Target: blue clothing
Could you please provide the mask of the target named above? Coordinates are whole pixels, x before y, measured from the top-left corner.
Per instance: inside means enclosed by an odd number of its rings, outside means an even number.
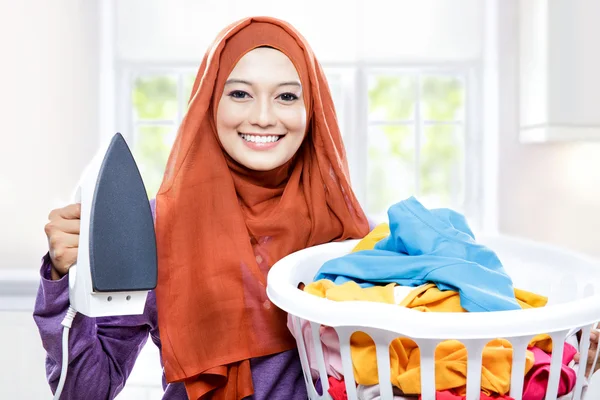
[[[427,210],[416,198],[412,197],[390,207],[388,211],[390,235],[376,244],[374,249],[356,252],[325,262],[313,280],[328,279],[340,284],[349,281],[354,281],[365,287],[394,282],[404,286],[418,286],[430,282],[435,283],[440,290],[451,290],[459,292],[462,307],[470,312],[516,310],[520,308],[515,298],[513,284],[495,253],[484,246],[476,243],[474,236],[463,216],[449,209],[441,209]]]

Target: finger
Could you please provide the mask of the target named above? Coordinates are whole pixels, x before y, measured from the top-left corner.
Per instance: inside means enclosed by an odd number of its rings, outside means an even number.
[[[597,330],[592,330],[590,334],[590,341],[593,343],[597,345],[598,344],[599,336],[600,336],[599,334],[600,332]]]
[[[71,204],[59,210],[59,216],[60,216],[65,219],[79,219],[81,215],[81,206],[80,202],[75,204]]]
[[[577,363],[579,363],[580,359],[580,353],[576,353],[574,356],[574,361]]]
[[[59,219],[51,223],[54,229],[63,232],[70,234],[80,234],[80,219]]]
[[[70,234],[60,231],[56,231],[49,236],[48,241],[49,246],[50,250],[60,253],[62,249],[74,248],[78,248],[79,244],[79,234]]]
[[[54,267],[62,274],[66,274],[69,268],[77,261],[77,257],[78,249],[74,248],[59,248],[54,250],[50,252]]]
[[[71,249],[73,248],[77,249],[79,245],[79,240],[80,236],[77,234],[71,234],[65,233],[63,234],[62,235],[62,239],[63,245],[67,248]]]

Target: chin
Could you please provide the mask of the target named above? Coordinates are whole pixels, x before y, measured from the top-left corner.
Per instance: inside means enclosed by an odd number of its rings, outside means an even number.
[[[254,162],[250,162],[248,163],[243,163],[245,164],[243,165],[252,170],[260,172],[264,172],[272,170],[282,165],[281,163],[274,163]]]
[[[278,157],[277,158],[273,157],[273,154],[252,154],[245,157],[241,157],[238,159],[240,163],[247,168],[251,170],[262,172],[270,171],[275,169],[279,167],[285,163],[284,158]]]

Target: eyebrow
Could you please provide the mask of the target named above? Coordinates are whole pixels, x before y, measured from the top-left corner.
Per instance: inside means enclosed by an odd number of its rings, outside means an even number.
[[[252,86],[252,83],[248,81],[239,79],[230,79],[225,82],[225,85],[236,83],[246,84],[247,85]],[[301,87],[301,84],[297,81],[287,81],[289,82],[284,82],[280,83],[277,85],[278,87],[291,85]]]

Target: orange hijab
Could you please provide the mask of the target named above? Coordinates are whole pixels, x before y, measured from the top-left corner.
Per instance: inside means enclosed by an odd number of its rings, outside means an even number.
[[[179,129],[156,200],[156,223],[159,269],[158,285],[156,290],[163,362],[168,382],[183,381],[190,399],[210,398],[215,399],[238,400],[253,393],[249,359],[273,354],[294,348],[295,343],[286,326],[286,314],[269,302],[266,293],[266,277],[270,267],[281,258],[295,251],[327,242],[364,237],[368,232],[367,220],[350,186],[347,162],[330,92],[323,72],[304,38],[287,23],[266,16],[241,20],[223,30],[203,59],[197,75],[187,113]],[[239,59],[248,52],[260,46],[270,46],[286,54],[296,67],[302,84],[307,114],[307,135],[295,157],[283,166],[268,172],[251,171],[237,163],[222,150],[215,128],[216,106],[222,94],[225,81]]]

